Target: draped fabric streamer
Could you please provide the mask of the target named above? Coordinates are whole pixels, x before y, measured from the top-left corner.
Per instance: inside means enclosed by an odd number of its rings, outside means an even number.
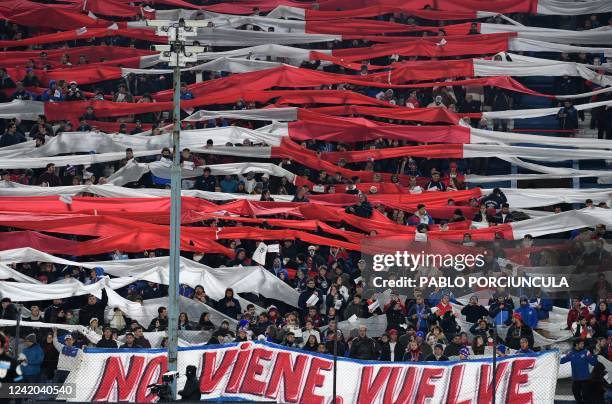
[[[297,307],[299,293],[277,278],[270,272],[259,266],[247,267],[234,267],[212,268],[181,257],[180,283],[194,287],[198,285],[206,285],[206,294],[216,301],[224,297],[226,288],[232,287],[236,293],[254,293],[280,300]],[[98,267],[104,268],[104,273],[119,277],[132,277],[134,281],[143,280],[168,285],[168,257],[149,258],[128,260],[102,261],[84,263],[61,259],[49,254],[30,248],[23,248],[14,250],[0,251],[0,262],[7,264],[38,261],[83,267],[92,269]],[[14,278],[16,271],[6,274],[0,273],[3,279],[13,278],[23,282],[27,281]],[[40,283],[34,279],[27,277],[29,283]]]
[[[153,189],[141,188],[135,189],[109,185],[86,185],[51,187],[29,186],[0,180],[0,196],[43,196],[76,195],[84,193],[110,198],[147,198],[170,197],[170,191],[163,189]],[[548,206],[563,203],[580,203],[587,199],[593,199],[594,203],[605,202],[612,205],[612,190],[606,189],[569,189],[563,188],[529,189],[501,188],[506,195],[510,204],[520,209]],[[182,195],[196,197],[212,201],[248,200],[259,201],[259,195],[235,194],[194,190],[182,190]],[[348,195],[337,194],[335,195],[310,195],[311,203],[331,204],[336,203],[353,204],[357,199]],[[417,203],[427,196],[435,197],[441,203],[445,203],[450,197],[457,199],[458,193],[450,190],[445,192],[428,192],[413,195],[413,203]],[[400,194],[374,195],[370,197],[374,200],[389,203],[399,203],[406,200],[409,194],[405,191]],[[468,198],[488,195],[492,190],[475,188],[468,193]],[[293,199],[293,195],[272,195],[274,200],[280,202],[289,202]],[[430,198],[425,201],[430,205],[436,201]]]

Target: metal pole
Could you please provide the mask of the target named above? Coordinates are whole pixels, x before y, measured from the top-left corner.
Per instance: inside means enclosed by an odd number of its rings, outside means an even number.
[[[179,28],[177,23],[174,27],[173,36],[170,37],[170,43],[176,58],[176,65],[173,73],[174,103],[173,124],[173,160],[171,168],[171,203],[169,281],[168,334],[168,371],[177,371],[178,320],[179,314],[179,299],[180,242],[181,208],[181,179],[180,156],[180,97],[181,71],[179,60],[182,46],[179,42]],[[172,385],[172,398],[176,399],[176,377]]]
[[[16,357],[19,355],[19,351],[20,329],[21,319],[22,315],[21,314],[22,306],[20,303],[17,307],[16,327],[15,331],[14,350],[14,357]]]
[[[496,356],[497,348],[497,333],[496,329],[497,325],[494,323],[493,332],[493,345],[492,376],[492,400],[491,404],[495,404],[496,400],[496,388],[497,360]]]
[[[333,347],[333,390],[332,395],[333,399],[332,404],[336,404],[337,396],[337,353],[339,333],[338,324],[338,316],[336,313],[335,320],[334,342]]]

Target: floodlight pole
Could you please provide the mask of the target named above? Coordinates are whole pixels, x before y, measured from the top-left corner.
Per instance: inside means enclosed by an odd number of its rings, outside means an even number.
[[[172,50],[171,57],[176,58],[173,74],[173,131],[172,136],[173,158],[170,175],[171,181],[171,206],[170,231],[169,287],[168,294],[169,298],[168,317],[168,371],[177,371],[178,347],[179,288],[180,256],[181,199],[180,134],[181,125],[180,116],[180,103],[181,69],[180,57],[182,44],[179,38],[179,24],[175,24],[174,36],[168,39]],[[176,400],[176,377],[172,384],[172,397]]]
[[[172,142],[173,154],[170,172],[171,186],[170,237],[169,277],[168,302],[168,346],[167,350],[168,364],[168,371],[178,371],[178,334],[180,271],[180,254],[181,200],[180,131],[181,127],[180,108],[181,69],[187,62],[196,61],[195,53],[204,51],[201,46],[187,46],[186,36],[195,36],[197,32],[196,27],[204,27],[205,21],[186,21],[180,18],[179,21],[148,20],[146,25],[156,27],[158,35],[168,36],[169,45],[156,45],[156,49],[161,51],[160,60],[168,62],[173,68],[173,125]],[[176,399],[176,377],[171,384],[171,392],[172,400]]]

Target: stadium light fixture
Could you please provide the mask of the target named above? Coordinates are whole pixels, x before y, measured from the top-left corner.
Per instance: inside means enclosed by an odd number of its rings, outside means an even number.
[[[180,103],[181,69],[188,63],[197,61],[197,54],[205,51],[203,46],[190,46],[186,44],[187,38],[197,35],[197,28],[206,26],[205,21],[194,21],[179,19],[178,21],[158,20],[147,20],[147,25],[156,28],[157,36],[168,36],[168,45],[158,45],[154,48],[160,52],[160,60],[167,62],[173,69],[173,134],[172,138],[173,156],[170,179],[171,183],[170,251],[169,268],[168,313],[168,370],[177,372],[178,346],[179,291],[180,253],[181,198],[180,135],[181,124],[180,117]],[[171,387],[172,398],[177,399],[176,377],[172,382]]]

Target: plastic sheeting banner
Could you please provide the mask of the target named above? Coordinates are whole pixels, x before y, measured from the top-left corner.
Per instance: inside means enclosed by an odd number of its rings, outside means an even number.
[[[202,399],[225,398],[281,402],[328,403],[332,399],[333,371],[333,359],[326,355],[317,355],[262,342],[247,342],[238,344],[184,348],[179,348],[178,369],[182,376],[187,365],[196,365]],[[469,403],[490,403],[492,398],[492,366],[490,360],[434,363],[392,363],[370,362],[339,358],[337,373],[341,380],[337,385],[338,402],[347,403],[430,402]],[[67,382],[78,385],[76,401],[124,401],[151,402],[157,399],[146,386],[159,382],[160,375],[166,372],[166,356],[164,350],[93,349],[85,351],[79,364],[69,375]],[[523,402],[544,403],[553,402],[559,362],[557,350],[544,353],[501,358],[497,364],[496,403],[514,403]],[[185,376],[178,378],[179,390],[185,383]]]

